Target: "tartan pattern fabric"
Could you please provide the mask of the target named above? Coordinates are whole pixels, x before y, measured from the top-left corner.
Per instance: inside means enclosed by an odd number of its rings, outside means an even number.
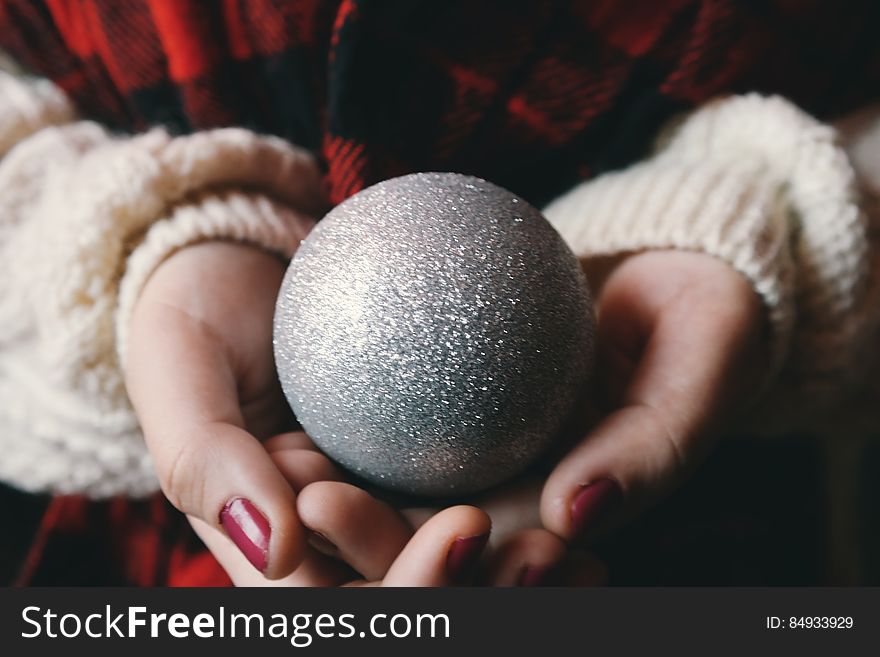
[[[161,495],[138,501],[120,498],[96,503],[81,496],[59,496],[26,501],[43,510],[25,540],[27,544],[12,554],[3,554],[12,548],[8,545],[0,545],[0,555],[13,563],[3,571],[2,585],[29,586],[59,585],[150,586],[229,586],[229,578],[190,528],[186,520]],[[0,486],[0,504],[20,506],[24,493]],[[15,536],[4,536],[3,543]]]
[[[180,132],[235,124],[278,135],[319,153],[327,168],[327,189],[334,203],[381,179],[416,170],[450,170],[476,174],[509,188],[539,205],[582,178],[624,165],[641,156],[660,124],[672,114],[725,92],[760,91],[781,93],[820,117],[838,112],[878,92],[880,60],[874,26],[880,24],[880,3],[856,0],[844,4],[818,0],[615,0],[440,2],[413,0],[1,0],[0,5],[0,46],[29,68],[54,80],[72,96],[85,115],[129,131],[160,123]]]
[[[578,181],[629,164],[644,155],[661,124],[674,114],[724,93],[751,91],[783,94],[820,118],[837,114],[880,96],[880,4],[874,0],[589,0],[488,0],[484,2],[397,0],[0,0],[0,47],[29,70],[52,79],[70,95],[83,115],[128,132],[159,123],[179,133],[233,124],[275,134],[314,151],[323,164],[328,198],[335,204],[373,182],[416,170],[448,170],[474,174],[507,187],[539,206]],[[15,579],[17,583],[229,584],[225,574],[163,499],[93,503],[74,496],[46,500]],[[15,504],[20,493],[0,488],[0,504]]]

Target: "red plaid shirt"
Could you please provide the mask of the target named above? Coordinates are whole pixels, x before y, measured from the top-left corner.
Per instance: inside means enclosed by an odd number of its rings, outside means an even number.
[[[756,90],[783,94],[821,117],[840,112],[880,95],[880,2],[853,0],[843,3],[819,0],[648,0],[429,2],[421,0],[0,0],[0,46],[25,66],[55,81],[70,94],[84,115],[129,131],[160,123],[178,132],[238,124],[281,136],[314,151],[325,166],[327,191],[334,203],[381,179],[416,170],[455,170],[488,178],[540,205],[579,180],[630,163],[643,155],[664,119],[722,93]],[[148,584],[174,582],[189,558],[201,559],[183,530],[151,506],[131,505],[130,521],[115,525],[121,502],[94,506],[57,499],[50,507],[20,581],[39,581],[40,554],[59,536],[82,536],[86,516],[96,544],[152,545],[147,559],[138,547],[139,569],[117,561],[135,558],[123,550],[105,551],[122,580]],[[217,569],[198,560],[201,575],[190,581],[226,581]]]
[[[850,0],[845,3],[816,0],[605,0],[577,1],[267,0],[0,0],[0,45],[26,66],[52,79],[71,94],[84,114],[129,131],[160,123],[182,132],[232,124],[276,134],[315,151],[326,165],[330,199],[336,203],[372,182],[414,170],[452,170],[480,175],[540,203],[584,177],[624,165],[639,157],[664,118],[721,93],[753,90],[782,93],[819,116],[837,112],[878,93],[880,79],[877,28],[880,23],[880,4],[873,0]]]

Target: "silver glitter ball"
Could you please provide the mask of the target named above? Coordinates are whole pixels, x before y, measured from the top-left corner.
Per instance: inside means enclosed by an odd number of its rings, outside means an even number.
[[[463,495],[493,486],[521,472],[553,443],[583,388],[591,369],[594,327],[589,289],[576,257],[537,209],[511,193],[482,179],[451,173],[420,173],[388,180],[360,192],[330,211],[301,245],[289,267],[278,298],[274,330],[275,359],[284,392],[304,430],[329,457],[366,480],[396,491],[435,497]]]

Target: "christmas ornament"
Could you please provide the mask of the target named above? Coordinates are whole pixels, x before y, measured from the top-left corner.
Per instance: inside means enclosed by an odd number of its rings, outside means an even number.
[[[484,180],[452,173],[421,173],[388,180],[360,192],[331,211],[302,243],[288,269],[278,299],[274,331],[275,356],[282,387],[300,423],[317,445],[332,459],[368,481],[397,491],[426,496],[458,496],[490,487],[520,472],[552,444],[583,388],[591,367],[594,329],[589,291],[578,261],[540,212],[519,197]]]

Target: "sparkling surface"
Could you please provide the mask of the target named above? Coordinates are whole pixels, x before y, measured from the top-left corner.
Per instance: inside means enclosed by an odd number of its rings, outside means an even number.
[[[576,258],[541,214],[524,200],[486,181],[457,174],[425,173],[388,180],[360,192],[331,211],[302,244],[288,270],[277,303],[274,339],[276,361],[282,386],[299,421],[318,446],[334,460],[369,481],[394,490],[426,496],[461,495],[492,486],[520,472],[553,442],[589,374],[593,348],[593,317],[587,285]]]

